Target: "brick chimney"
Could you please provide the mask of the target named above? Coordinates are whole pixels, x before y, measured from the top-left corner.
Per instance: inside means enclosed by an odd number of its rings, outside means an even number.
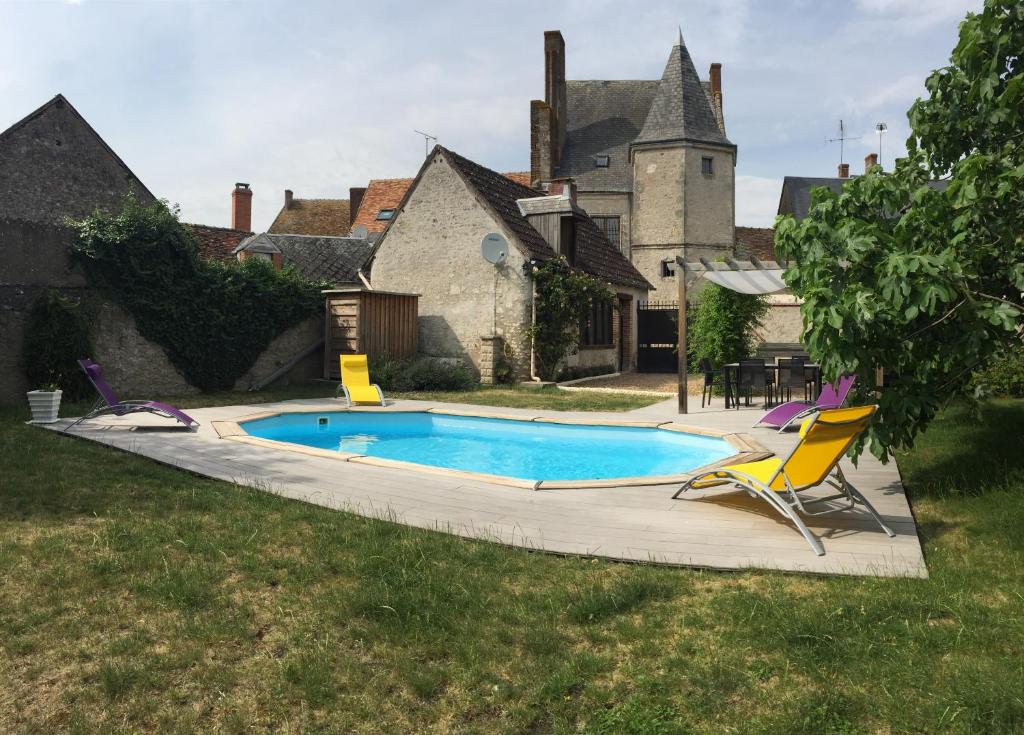
[[[838,166],[838,177],[844,179],[849,178],[849,163],[840,163]]]
[[[551,180],[547,192],[549,196],[559,196],[567,194],[570,200],[575,203],[577,199],[577,185],[573,178],[559,178]]]
[[[287,188],[284,192],[284,207],[286,210],[292,208],[293,200],[293,191]]]
[[[362,200],[366,192],[366,187],[352,187],[349,189],[350,197],[350,225],[354,223],[356,218],[357,213]]]
[[[235,184],[235,188],[232,193],[232,228],[238,230],[251,231],[251,221],[252,199],[253,193],[248,183],[242,183],[240,182]]]
[[[567,102],[565,60],[565,42],[559,30],[544,32],[545,68],[545,101],[552,110],[553,124],[551,144],[552,148],[552,165],[557,166],[565,140],[567,117]]]
[[[715,112],[718,119],[720,129],[724,134],[724,109],[721,73],[722,63],[715,62],[710,65],[709,75],[710,85],[713,100],[716,108]]]
[[[870,153],[865,157],[864,162],[864,170],[866,174],[870,169],[872,167],[878,164],[878,155],[875,153]]]

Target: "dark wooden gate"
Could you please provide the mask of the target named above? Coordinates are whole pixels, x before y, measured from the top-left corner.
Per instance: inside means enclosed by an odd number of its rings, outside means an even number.
[[[637,331],[638,349],[637,358],[637,368],[638,372],[671,373],[677,372],[678,318],[678,302],[638,302]]]

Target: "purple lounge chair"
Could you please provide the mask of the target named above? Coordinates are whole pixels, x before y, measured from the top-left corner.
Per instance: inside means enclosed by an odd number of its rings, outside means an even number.
[[[90,382],[101,396],[87,414],[83,416],[67,427],[65,431],[69,430],[82,421],[103,415],[122,416],[133,413],[150,413],[160,416],[174,419],[189,428],[198,427],[199,423],[183,412],[167,404],[151,401],[120,401],[107,383],[103,380],[101,367],[88,358],[77,360]]]
[[[814,403],[802,401],[793,401],[782,404],[769,411],[756,422],[753,426],[766,425],[777,427],[780,433],[814,413],[823,410],[841,408],[856,380],[856,375],[845,375],[840,377],[837,387],[828,382],[823,386],[820,394]]]

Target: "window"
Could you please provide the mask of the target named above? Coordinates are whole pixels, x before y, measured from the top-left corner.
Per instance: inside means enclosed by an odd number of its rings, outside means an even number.
[[[705,156],[701,158],[702,166],[702,174],[706,176],[713,176],[713,158]]]
[[[605,168],[609,167],[610,163],[610,155],[595,155],[594,158],[595,166],[599,168]]]
[[[613,345],[612,330],[613,307],[609,303],[597,303],[591,305],[582,328],[580,344],[585,347],[609,347]]]
[[[620,247],[620,217],[616,216],[593,216],[593,220],[606,236],[611,243],[617,247]]]
[[[674,260],[666,259],[661,262],[661,274],[662,278],[674,278],[676,274],[677,265]]]
[[[393,209],[381,209],[376,216],[376,220],[389,220],[393,217],[395,210]]]

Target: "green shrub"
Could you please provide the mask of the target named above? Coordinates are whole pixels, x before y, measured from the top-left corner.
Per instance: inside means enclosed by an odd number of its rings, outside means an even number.
[[[397,360],[385,357],[373,361],[370,367],[372,379],[386,392],[437,391],[463,391],[470,390],[477,384],[469,369],[461,365],[452,365],[430,358],[419,358],[407,361]]]
[[[31,305],[26,319],[23,347],[23,355],[25,374],[31,389],[56,386],[65,392],[67,400],[77,400],[87,396],[92,392],[84,374],[76,362],[79,358],[90,357],[92,351],[89,319],[83,314],[81,305],[53,290],[46,290],[39,293]]]
[[[701,291],[699,304],[688,333],[688,358],[708,358],[717,366],[751,356],[755,347],[752,331],[768,312],[769,305],[763,296],[738,293],[709,282]]]
[[[982,370],[975,373],[972,383],[976,393],[982,395],[1013,397],[1024,397],[1024,345],[1019,345],[1008,350],[994,359]]]
[[[109,215],[98,211],[74,224],[78,235],[71,252],[91,282],[105,289],[135,318],[140,334],[163,348],[169,359],[192,385],[204,390],[230,389],[277,336],[322,309],[321,284],[310,283],[289,266],[278,273],[270,263],[256,258],[229,264],[200,259],[195,241],[180,225],[176,212],[162,202],[143,207],[129,194],[119,214]]]

